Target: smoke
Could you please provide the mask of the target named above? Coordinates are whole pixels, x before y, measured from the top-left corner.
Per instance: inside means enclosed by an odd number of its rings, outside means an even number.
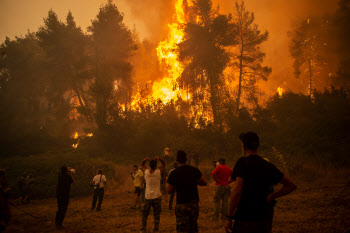
[[[307,86],[301,79],[296,79],[293,74],[293,60],[289,53],[288,45],[289,41],[288,32],[292,30],[293,26],[297,20],[310,18],[311,17],[319,17],[336,12],[337,2],[336,0],[296,0],[291,1],[285,0],[245,0],[246,9],[255,14],[255,22],[261,31],[267,30],[269,33],[269,40],[262,45],[262,50],[266,53],[265,64],[272,67],[272,73],[268,81],[259,83],[263,91],[268,94],[275,94],[277,87],[282,87],[286,90],[305,93]],[[220,13],[233,13],[235,2],[234,0],[213,0],[213,6],[219,5]]]
[[[123,9],[127,21],[134,22],[136,29],[140,34],[141,37],[149,39],[153,41],[160,41],[166,38],[168,30],[168,24],[172,22],[173,16],[175,11],[174,6],[174,0],[121,0],[117,1],[117,5],[123,5]]]

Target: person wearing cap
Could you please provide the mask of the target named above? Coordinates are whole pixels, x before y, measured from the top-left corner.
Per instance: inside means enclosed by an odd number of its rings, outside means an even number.
[[[273,209],[277,198],[287,195],[296,189],[296,185],[287,177],[274,165],[259,156],[257,150],[260,144],[258,135],[252,131],[245,133],[241,133],[239,137],[241,141],[243,151],[245,156],[238,159],[234,167],[231,178],[235,181],[231,193],[229,204],[228,216],[225,225],[226,232],[243,233],[270,233],[272,229]],[[272,191],[271,187],[278,183],[282,183],[282,188],[276,191]],[[235,220],[232,226],[233,219]]]
[[[167,192],[170,194],[176,191],[176,204],[175,208],[176,222],[176,228],[177,232],[186,232],[193,233],[198,232],[198,227],[197,222],[199,214],[199,206],[198,204],[199,200],[198,189],[197,185],[204,186],[208,185],[203,175],[199,169],[195,167],[186,164],[187,159],[185,151],[179,150],[177,153],[177,162],[179,163],[178,168],[171,172],[168,178],[167,183]]]
[[[233,172],[232,169],[225,165],[226,164],[226,160],[224,158],[220,158],[218,161],[219,164],[212,173],[212,176],[216,183],[214,200],[215,205],[215,209],[213,217],[214,222],[219,220],[220,210],[220,203],[222,204],[221,213],[221,220],[225,222],[228,210],[228,199],[231,193],[229,185],[232,181],[231,177]]]

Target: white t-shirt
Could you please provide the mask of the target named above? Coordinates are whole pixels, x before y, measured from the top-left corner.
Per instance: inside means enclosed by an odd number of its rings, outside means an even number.
[[[99,188],[103,188],[104,186],[104,182],[106,182],[106,177],[103,175],[96,175],[93,179],[95,185],[99,184]],[[96,187],[93,188],[96,189]],[[101,183],[100,181],[101,179]]]
[[[159,169],[157,169],[151,174],[149,169],[146,169],[145,172],[144,177],[146,182],[145,199],[155,199],[161,196],[160,187],[161,173]]]

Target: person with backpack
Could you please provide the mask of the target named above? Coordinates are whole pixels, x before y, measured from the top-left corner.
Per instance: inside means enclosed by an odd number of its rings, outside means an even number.
[[[94,210],[96,206],[97,198],[99,199],[98,204],[96,210],[99,211],[101,210],[101,207],[104,195],[104,187],[106,183],[106,178],[102,173],[102,169],[98,169],[97,174],[93,179],[92,184],[94,191],[92,205],[92,211]]]

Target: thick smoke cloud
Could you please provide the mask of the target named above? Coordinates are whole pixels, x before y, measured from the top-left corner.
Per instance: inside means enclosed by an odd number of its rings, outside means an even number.
[[[116,2],[118,6],[120,3],[126,7],[124,7],[126,19],[134,22],[137,30],[141,36],[147,38],[151,40],[159,41],[166,38],[168,26],[167,25],[172,22],[174,13],[174,0],[121,0]]]
[[[255,21],[259,26],[260,30],[264,31],[265,30],[269,31],[269,40],[263,44],[263,49],[266,53],[265,63],[272,67],[272,73],[267,82],[261,82],[261,87],[267,94],[273,94],[279,86],[292,91],[306,93],[306,85],[301,80],[294,77],[292,65],[293,61],[289,53],[288,46],[289,40],[288,35],[288,31],[292,30],[292,27],[297,20],[313,17],[320,17],[324,15],[334,13],[337,7],[337,0],[295,0],[291,1],[287,0],[246,0],[245,2],[247,10],[255,14]],[[220,12],[225,13],[233,12],[234,6],[234,0],[213,0],[213,4],[220,6]]]

